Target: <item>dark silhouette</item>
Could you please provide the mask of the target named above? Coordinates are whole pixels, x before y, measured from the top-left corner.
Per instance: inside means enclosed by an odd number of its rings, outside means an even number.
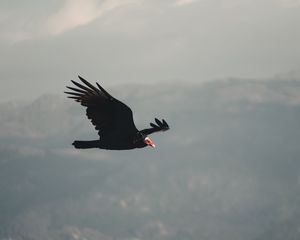
[[[161,121],[156,118],[155,119],[156,124],[150,123],[151,128],[144,129],[140,131],[135,126],[131,109],[126,105],[112,96],[96,82],[97,87],[94,86],[78,75],[79,78],[85,85],[79,83],[71,80],[74,85],[79,88],[70,87],[66,86],[73,91],[71,92],[64,92],[70,95],[67,97],[74,99],[82,105],[87,107],[86,112],[87,117],[89,118],[100,136],[100,140],[84,141],[74,141],[73,144],[76,148],[86,149],[87,148],[97,148],[115,150],[121,150],[147,147],[147,145],[155,147],[154,143],[152,141],[147,135],[160,131],[165,131],[169,129],[168,123],[164,120]]]

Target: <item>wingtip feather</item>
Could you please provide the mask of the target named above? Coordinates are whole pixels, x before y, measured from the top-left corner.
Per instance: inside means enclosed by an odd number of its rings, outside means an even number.
[[[159,120],[156,118],[155,117],[155,122],[161,127],[163,127],[163,123]]]
[[[78,78],[87,86],[92,90],[96,92],[97,93],[99,93],[99,89],[98,89],[93,85],[87,81],[87,80],[82,77],[78,75]]]
[[[102,91],[104,95],[111,100],[114,98],[100,85],[100,84],[96,82],[96,84],[101,91],[101,93]]]

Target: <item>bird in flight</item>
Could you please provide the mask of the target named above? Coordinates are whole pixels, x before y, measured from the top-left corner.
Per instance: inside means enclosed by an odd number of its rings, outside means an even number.
[[[155,145],[148,135],[156,132],[169,130],[169,126],[165,120],[159,120],[155,118],[156,124],[150,123],[151,128],[147,128],[142,130],[137,129],[134,123],[132,110],[125,104],[112,96],[103,88],[97,83],[97,87],[93,85],[80,76],[78,76],[82,83],[71,80],[71,81],[75,86],[71,87],[67,86],[68,89],[73,90],[65,92],[69,98],[73,99],[78,102],[83,106],[86,107],[86,115],[91,121],[97,131],[100,138],[99,140],[83,141],[74,141],[72,145],[76,148],[82,149],[93,148],[97,148],[111,150],[124,150],[138,148],[142,148],[148,146],[155,147]]]

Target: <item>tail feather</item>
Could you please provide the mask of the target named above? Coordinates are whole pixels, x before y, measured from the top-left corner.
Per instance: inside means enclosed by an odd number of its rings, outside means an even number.
[[[99,148],[100,146],[100,140],[93,140],[91,141],[74,141],[72,144],[75,148],[80,149],[96,148]]]

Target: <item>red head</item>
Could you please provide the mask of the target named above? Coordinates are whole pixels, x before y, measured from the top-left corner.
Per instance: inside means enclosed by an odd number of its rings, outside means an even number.
[[[144,143],[154,148],[155,148],[155,144],[153,142],[149,137],[145,137],[144,139]]]

